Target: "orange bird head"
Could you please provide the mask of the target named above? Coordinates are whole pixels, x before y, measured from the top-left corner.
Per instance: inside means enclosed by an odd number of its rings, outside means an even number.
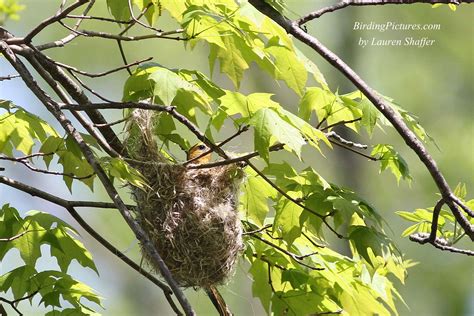
[[[210,162],[211,158],[211,153],[201,156],[205,152],[209,151],[209,147],[207,146],[203,143],[198,143],[190,148],[187,153],[187,160],[189,160],[193,159],[197,157],[201,157],[191,162],[194,164],[204,164]]]

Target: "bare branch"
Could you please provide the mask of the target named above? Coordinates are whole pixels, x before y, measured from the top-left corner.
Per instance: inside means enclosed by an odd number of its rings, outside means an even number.
[[[24,300],[26,300],[30,299],[35,295],[39,292],[38,291],[34,291],[28,295],[18,299],[14,300],[9,300],[2,297],[0,297],[0,301],[2,301],[9,304],[11,307],[13,309],[21,316],[23,315],[19,309],[17,307],[18,303]],[[0,312],[2,308],[0,303]]]
[[[84,71],[78,70],[77,68],[49,59],[49,60],[53,62],[57,65],[68,70],[72,71],[77,73],[88,77],[95,78],[105,76],[118,71],[149,61],[153,59],[153,57],[150,57],[134,62],[123,66],[117,67],[113,69],[99,73],[91,73]]]
[[[101,21],[114,23],[121,24],[129,24],[133,22],[133,20],[126,20],[128,21],[113,19],[115,18],[100,17],[84,15],[74,15],[70,14],[65,17],[67,18],[73,19],[88,20],[96,20]]]
[[[77,8],[90,1],[91,0],[78,0],[72,4],[68,7],[61,11],[57,13],[53,16],[47,19],[42,22],[27,34],[24,38],[20,38],[7,40],[8,44],[19,44],[30,43],[33,38],[45,28],[50,25],[54,23],[59,21],[65,17],[71,12]]]
[[[26,230],[18,234],[11,237],[5,238],[0,238],[0,242],[10,242],[20,238],[24,235],[30,232],[38,231],[40,230]]]
[[[272,224],[268,224],[264,226],[255,230],[250,231],[246,231],[241,234],[243,235],[250,235],[261,232],[267,229],[272,227]]]
[[[469,256],[474,256],[474,251],[456,248],[448,245],[446,241],[447,240],[445,240],[441,238],[437,238],[433,241],[430,241],[430,234],[424,233],[416,233],[409,236],[409,239],[420,244],[424,244],[429,243],[433,245],[435,247],[441,250],[456,253],[463,254]]]
[[[327,138],[333,138],[335,139],[342,144],[346,146],[353,147],[361,149],[367,149],[368,146],[364,144],[360,144],[352,141],[349,141],[345,139],[334,131],[331,131],[325,134]]]
[[[296,262],[301,265],[312,270],[315,270],[320,271],[326,269],[324,268],[316,267],[309,265],[302,261],[302,259],[306,256],[297,255],[273,243],[255,234],[251,234],[251,237],[257,239],[288,256]]]
[[[81,35],[87,37],[95,37],[109,39],[124,41],[140,41],[150,39],[156,39],[156,38],[173,40],[180,41],[185,41],[189,39],[185,37],[173,36],[168,35],[175,34],[179,34],[183,31],[180,29],[168,32],[159,32],[150,34],[133,36],[129,36],[114,34],[103,32],[87,30],[75,30],[71,28],[63,23],[60,24],[77,35]]]
[[[470,217],[474,217],[474,211],[468,208],[458,197],[453,194],[451,198],[455,204],[456,204],[464,210]]]
[[[74,201],[66,200],[55,195],[50,194],[46,192],[33,187],[14,180],[4,176],[0,176],[0,183],[4,184],[11,187],[48,201],[52,203],[56,204],[65,208],[70,207],[87,207],[94,208],[115,209],[117,208],[114,203],[103,202],[89,201]],[[136,207],[131,205],[126,206],[132,209]]]
[[[218,161],[217,162],[194,165],[191,165],[187,167],[190,169],[200,169],[211,168],[219,166],[226,165],[239,162],[245,162],[250,159],[261,155],[256,151],[253,152],[245,155]],[[284,146],[284,144],[279,143],[273,145],[269,147],[269,152],[282,150]]]
[[[231,316],[233,315],[231,311],[230,312],[230,308],[227,304],[224,299],[215,286],[209,286],[204,289],[206,293],[215,307],[218,312],[220,316]]]
[[[146,24],[142,22],[134,16],[132,1],[133,0],[128,0],[128,6],[130,15],[133,21],[138,24],[147,29],[154,30],[152,31],[158,32],[162,32],[162,30],[155,28]],[[148,8],[151,5],[153,5],[153,1],[148,4]],[[140,15],[141,18],[144,15]],[[147,8],[146,8],[147,10],[149,9]]]
[[[361,120],[363,118],[354,118],[356,119],[349,120],[345,120],[341,121],[328,125],[326,127],[319,129],[322,131],[324,131],[337,126],[344,125],[356,122]]]
[[[9,80],[16,78],[18,78],[21,76],[17,74],[15,75],[10,75],[4,76],[0,76],[0,81],[4,81]]]
[[[66,173],[51,171],[43,169],[37,168],[30,164],[27,160],[20,158],[13,158],[4,156],[0,156],[0,160],[8,161],[17,162],[22,164],[32,171],[45,174],[54,175],[64,176],[69,177],[73,179],[82,180],[90,178],[94,176],[94,173],[84,176],[77,176],[71,173]]]
[[[327,13],[333,12],[350,6],[361,6],[395,4],[411,4],[418,3],[433,4],[440,3],[460,5],[462,3],[469,3],[472,1],[454,0],[343,0],[340,2],[335,4],[318,10],[310,13],[304,16],[296,21],[298,25],[304,24],[314,19],[316,19]]]
[[[59,82],[73,99],[77,102],[83,104],[90,104],[91,102],[84,93],[84,91],[70,78],[66,74],[61,68],[48,60],[48,58],[39,51],[34,48],[26,47],[19,48],[14,45],[15,52],[28,58],[28,56],[33,57],[50,75],[55,81]],[[122,155],[126,155],[126,149],[110,126],[99,127],[99,130],[114,151]],[[85,112],[91,119],[93,123],[100,124],[106,124],[108,123],[100,112],[95,110],[89,110]],[[94,131],[87,130],[91,133]],[[66,103],[70,103],[69,101],[65,101]],[[86,129],[88,128],[86,123]]]
[[[62,47],[76,38],[78,35],[74,33],[70,33],[70,34],[63,38],[54,42],[50,43],[48,43],[36,46],[36,48],[40,51],[56,47]],[[86,15],[90,10],[95,3],[95,0],[91,0],[88,6],[84,10],[82,15]],[[73,28],[77,30],[81,24],[84,19],[82,18],[76,22],[75,27]]]

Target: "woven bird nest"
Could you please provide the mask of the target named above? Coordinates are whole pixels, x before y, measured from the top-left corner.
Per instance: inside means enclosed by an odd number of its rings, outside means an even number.
[[[206,287],[223,283],[231,275],[238,256],[242,249],[242,230],[237,210],[239,186],[244,174],[240,168],[234,164],[204,169],[190,169],[180,165],[167,163],[165,158],[159,152],[152,131],[159,114],[144,110],[135,110],[132,123],[128,127],[127,147],[132,157],[137,160],[147,162],[133,165],[146,179],[148,186],[144,188],[132,188],[134,198],[137,204],[141,224],[171,272],[178,284],[184,287]],[[143,255],[155,270],[159,271],[157,266],[143,248]]]

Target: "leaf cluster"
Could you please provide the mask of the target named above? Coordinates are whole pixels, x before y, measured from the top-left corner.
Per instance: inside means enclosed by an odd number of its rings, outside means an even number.
[[[26,297],[32,303],[34,295],[40,297],[39,304],[52,309],[47,315],[91,315],[96,314],[92,308],[84,302],[88,301],[100,305],[102,300],[95,291],[85,284],[71,277],[67,272],[73,260],[84,267],[88,267],[97,273],[97,269],[90,253],[77,238],[77,231],[60,219],[50,214],[37,211],[29,211],[23,219],[17,210],[6,203],[0,210],[0,263],[11,250],[16,249],[24,264],[0,276],[0,291],[6,293],[10,290],[14,300],[20,301]],[[60,270],[47,270],[41,271],[37,270],[37,260],[43,256],[41,248],[44,244],[50,248],[50,255],[56,259]],[[66,309],[64,302],[68,302],[72,307]]]

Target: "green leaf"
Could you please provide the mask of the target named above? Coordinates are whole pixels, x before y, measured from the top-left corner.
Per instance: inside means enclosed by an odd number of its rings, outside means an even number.
[[[115,19],[119,20],[126,21],[130,19],[130,13],[128,5],[128,0],[107,0],[106,2],[108,8],[110,12],[114,17]]]
[[[467,194],[466,184],[464,183],[458,183],[453,193],[458,197],[463,200],[466,198]]]
[[[240,93],[226,90],[225,95],[219,98],[221,104],[221,108],[229,115],[233,115],[238,114],[245,118],[250,117],[256,112],[260,109],[267,107],[270,108],[278,108],[281,106],[273,100],[271,100],[272,94],[268,93],[254,93],[247,96]]]
[[[312,74],[315,80],[320,84],[323,89],[328,90],[328,85],[323,75],[317,66],[301,52],[298,48],[294,47],[293,47],[297,56],[299,59],[303,64],[307,71]]]
[[[259,298],[261,302],[264,309],[268,312],[270,306],[270,302],[272,294],[272,291],[269,285],[268,274],[268,268],[267,264],[262,261],[257,259],[258,260],[254,260],[248,272],[253,276],[252,289],[253,296]]]
[[[397,251],[392,242],[387,236],[380,232],[372,228],[364,226],[352,226],[350,231],[349,238],[356,252],[362,256],[365,260],[373,265],[376,263],[370,255],[370,251],[377,256],[383,257],[389,253],[393,253],[393,249]]]
[[[171,16],[179,22],[181,22],[183,13],[186,9],[187,2],[180,0],[160,0],[160,2],[164,10],[168,11]]]
[[[356,91],[351,93],[341,96],[341,100],[349,107],[356,107],[362,110],[362,114],[360,124],[364,126],[370,136],[371,136],[380,116],[380,113],[370,101],[359,91]]]
[[[74,238],[68,233],[63,229],[55,228],[51,230],[50,229],[48,238],[55,238],[58,243],[50,242],[51,246],[51,255],[56,257],[59,266],[63,272],[67,272],[69,266],[72,260],[77,260],[78,263],[84,267],[88,267],[98,273],[97,268],[93,261],[92,256],[89,252],[80,241]],[[58,247],[53,247],[54,243],[60,246]]]
[[[10,271],[0,277],[0,292],[7,292],[11,290],[15,300],[21,299],[26,295],[34,296],[36,292],[41,296],[41,302],[48,306],[62,307],[61,297],[76,307],[76,312],[83,312],[90,311],[85,315],[94,314],[93,310],[83,305],[80,301],[83,298],[100,305],[100,298],[91,288],[82,283],[75,280],[65,272],[72,261],[75,260],[84,267],[89,267],[97,272],[95,265],[90,254],[78,240],[72,235],[73,229],[67,224],[56,217],[46,213],[37,211],[30,211],[24,219],[20,217],[18,211],[7,204],[0,209],[0,238],[9,237],[23,233],[13,240],[0,243],[0,246],[7,245],[18,250],[25,264]],[[50,270],[37,272],[35,268],[37,260],[41,255],[40,246],[47,243],[51,250],[51,255],[57,258],[58,264],[63,272]],[[1,260],[6,252],[0,248]]]
[[[102,158],[104,170],[109,174],[110,177],[118,179],[124,183],[128,183],[134,186],[141,188],[145,186],[145,181],[141,174],[122,159],[118,158],[110,158],[106,157]]]
[[[241,114],[243,118],[251,117],[254,113],[263,108],[272,108],[276,109],[281,108],[279,104],[271,99],[272,94],[266,93],[254,93],[247,96],[240,93],[226,90],[225,95],[219,98],[221,103],[221,107],[229,116],[237,114]]]
[[[281,118],[275,110],[268,108],[262,108],[256,112],[249,122],[250,125],[254,127],[255,131],[254,140],[255,148],[268,164],[269,160],[269,147],[277,141],[281,143],[285,144],[285,148],[288,148],[296,154],[300,159],[301,149],[305,142],[299,131],[293,126]]]
[[[291,50],[284,46],[278,45],[278,37],[273,37],[269,42],[265,50],[275,57],[275,78],[278,79],[284,80],[290,88],[294,90],[298,95],[303,96],[307,79],[307,71],[303,63],[299,60],[294,51]]]
[[[135,101],[151,99],[151,103],[161,103],[165,105],[172,105],[177,107],[177,111],[183,114],[196,123],[195,112],[195,108],[198,108],[204,112],[209,114],[211,110],[209,102],[211,98],[200,88],[199,84],[203,84],[203,78],[195,85],[195,79],[192,75],[192,71],[185,70],[167,69],[156,63],[146,63],[139,67],[127,80],[124,86],[123,101]]]
[[[239,38],[227,36],[228,37],[222,37],[223,46],[227,48],[225,50],[220,48],[216,45],[209,45],[216,51],[215,56],[220,60],[220,67],[221,73],[227,74],[237,88],[238,88],[243,77],[244,70],[248,69],[249,65],[242,54],[244,53],[241,49],[245,47],[243,40],[239,39]],[[213,64],[215,62],[209,61]]]
[[[14,269],[6,273],[0,277],[0,291],[5,292],[11,289],[14,299],[19,299],[23,297],[27,293],[32,292],[31,285],[29,281],[32,276],[36,273],[34,266],[29,265],[25,265]]]
[[[401,217],[409,221],[414,222],[418,222],[422,219],[420,217],[415,214],[411,212],[401,211],[396,211],[395,213]]]
[[[16,110],[13,113],[10,109],[10,112],[0,115],[1,128],[0,129],[0,152],[8,156],[12,157],[13,155],[12,149],[16,149],[26,155],[31,154],[36,140],[40,142],[45,141],[48,135],[54,136],[58,136],[58,133],[46,122],[37,116],[28,112],[19,106],[13,105],[10,103],[9,107]]]
[[[314,128],[308,123],[299,117],[290,112],[282,108],[278,110],[278,111],[283,118],[289,123],[298,129],[305,138],[309,144],[320,151],[319,145],[318,143],[320,139],[327,145],[332,148],[331,144],[324,133],[318,129]]]
[[[305,272],[298,269],[289,269],[282,272],[282,281],[286,281],[289,282],[294,289],[297,289],[303,286],[305,287],[308,283],[309,275]]]
[[[299,106],[299,115],[303,120],[309,121],[311,117],[311,113],[314,111],[317,117],[320,121],[326,117],[327,112],[324,108],[332,103],[336,100],[336,96],[329,91],[318,87],[311,87],[306,89],[306,91],[301,100]]]
[[[420,224],[417,224],[410,226],[402,232],[401,236],[404,237],[406,237],[418,231]]]
[[[307,315],[311,315],[321,313],[326,313],[339,310],[339,306],[328,298],[315,292],[309,292],[298,290],[289,290],[284,293],[282,292],[276,292],[272,300],[272,310],[275,315],[290,315],[294,316]]]
[[[162,101],[164,105],[170,105],[177,94],[179,89],[189,89],[192,85],[173,72],[167,69],[163,68],[157,68],[148,78],[155,82],[154,89],[154,95],[158,97]]]
[[[268,203],[268,199],[276,196],[274,189],[260,177],[253,172],[247,171],[247,180],[242,187],[243,194],[240,199],[240,202],[242,206],[242,212],[244,212],[246,219],[251,221],[257,225],[262,226],[269,211]]]
[[[404,159],[393,149],[393,146],[385,144],[377,144],[373,149],[371,153],[372,156],[377,158],[380,162],[380,173],[388,168],[396,178],[399,184],[400,179],[411,180],[411,175],[410,177],[408,166]]]
[[[40,248],[42,239],[46,233],[46,230],[42,227],[35,221],[25,221],[23,224],[23,228],[22,232],[27,231],[23,236],[13,241],[13,246],[19,250],[21,258],[26,264],[31,266],[35,266],[37,259],[41,256],[41,252]]]
[[[301,235],[302,227],[300,223],[300,217],[304,209],[282,196],[275,207],[275,218],[273,226],[273,231],[276,232],[280,231],[284,240],[290,245]],[[290,191],[286,193],[295,199],[301,198],[302,196],[301,192]]]
[[[150,6],[146,11],[144,15],[148,22],[150,26],[153,26],[158,18],[161,14],[161,8],[160,1],[158,0],[133,0],[132,3],[136,6],[137,6],[140,12],[142,12],[146,7]]]

